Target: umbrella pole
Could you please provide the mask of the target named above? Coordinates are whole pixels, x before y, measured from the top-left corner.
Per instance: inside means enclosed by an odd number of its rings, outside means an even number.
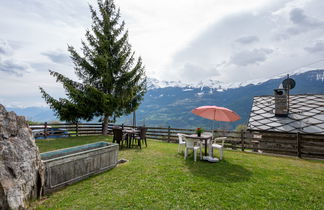
[[[214,139],[214,133],[215,125],[215,121],[213,121],[212,134],[212,139]]]
[[[214,136],[215,124],[215,119],[216,111],[214,111],[214,117],[213,124],[212,133],[212,137],[211,141],[212,141],[214,140]],[[213,157],[212,150],[211,146],[212,142],[210,142],[209,148],[209,152],[207,153],[209,153],[209,157]]]
[[[212,141],[214,139],[214,135],[215,125],[215,121],[216,111],[214,111],[214,117],[213,124],[212,137]]]

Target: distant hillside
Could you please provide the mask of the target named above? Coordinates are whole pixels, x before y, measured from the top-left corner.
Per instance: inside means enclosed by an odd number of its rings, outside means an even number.
[[[216,123],[217,126],[232,128],[239,124],[246,124],[250,113],[253,97],[261,95],[273,95],[273,89],[278,88],[285,77],[278,77],[278,78],[258,83],[254,80],[253,84],[246,83],[241,86],[239,84],[233,85],[223,84],[209,81],[212,87],[202,83],[197,86],[181,84],[174,82],[162,83],[162,89],[160,81],[157,86],[150,84],[151,89],[147,93],[144,101],[137,112],[138,124],[142,124],[158,126],[168,126],[184,128],[190,128],[201,127],[210,128],[214,122],[199,117],[192,114],[191,110],[199,106],[210,105],[224,106],[233,110],[241,116],[241,120],[234,123]],[[324,94],[324,70],[315,70],[297,74],[291,76],[296,82],[296,86],[291,92],[291,94]],[[119,120],[120,123],[125,122],[130,122],[131,117],[129,116]]]
[[[199,127],[210,128],[213,122],[194,115],[190,112],[193,108],[204,105],[212,105],[223,106],[232,109],[241,116],[241,120],[234,123],[216,123],[216,126],[232,128],[239,124],[243,124],[247,123],[250,112],[253,97],[261,95],[273,95],[273,89],[278,87],[285,77],[278,77],[274,79],[241,83],[226,84],[221,82],[208,80],[205,83],[201,82],[197,84],[185,84],[180,82],[168,81],[150,80],[149,89],[145,96],[144,100],[136,113],[137,117],[137,124],[140,125],[146,124],[152,126],[168,126],[184,128],[192,128]],[[324,94],[324,70],[314,70],[290,75],[296,82],[296,86],[291,92],[291,94]],[[27,116],[29,120],[38,121],[51,121],[56,119],[53,113],[49,108],[30,107],[28,108],[8,108],[8,110],[12,110],[21,115]],[[126,116],[118,119],[118,123],[131,124],[131,116]]]
[[[41,122],[45,122],[56,121],[58,120],[51,109],[47,107],[34,107],[20,108],[16,108],[6,107],[7,110],[16,112],[16,114],[24,116],[28,119],[26,120]]]

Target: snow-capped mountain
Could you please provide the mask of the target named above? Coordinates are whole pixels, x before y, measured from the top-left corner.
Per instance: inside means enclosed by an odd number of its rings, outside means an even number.
[[[203,105],[214,105],[227,107],[235,111],[242,117],[239,122],[223,124],[217,122],[217,126],[232,128],[239,124],[243,124],[247,122],[252,104],[253,97],[263,95],[273,95],[273,89],[277,88],[286,77],[286,73],[273,78],[250,81],[242,83],[223,83],[218,81],[208,80],[192,84],[186,84],[179,81],[162,81],[150,78],[148,81],[148,90],[143,101],[136,113],[137,117],[138,125],[161,126],[169,126],[181,128],[191,128],[198,127],[209,128],[214,124],[209,120],[207,120],[194,115],[191,112],[192,109]],[[296,87],[291,92],[291,94],[324,94],[324,70],[313,70],[309,71],[302,71],[290,73],[290,77],[296,81]],[[39,121],[41,122],[55,120],[53,113],[49,108],[44,108],[30,107],[28,108],[8,108],[9,110],[16,111],[18,114],[27,116],[29,120]],[[118,119],[118,123],[132,124],[132,116],[126,116]]]
[[[204,127],[208,128],[212,125],[211,121],[201,118],[191,114],[191,109],[204,105],[214,105],[227,107],[235,111],[241,116],[241,120],[234,123],[226,123],[221,126],[227,126],[232,128],[239,124],[243,124],[247,122],[252,104],[253,97],[263,95],[273,95],[273,89],[278,88],[282,81],[286,78],[287,74],[283,74],[273,78],[256,80],[239,83],[224,83],[217,81],[209,80],[193,84],[186,84],[174,81],[169,82],[156,80],[149,81],[149,88],[144,100],[137,112],[137,118],[142,125],[145,121],[146,125],[182,127],[192,128],[195,127]],[[324,94],[324,70],[313,70],[309,71],[302,71],[290,73],[290,77],[296,81],[296,87],[291,90],[291,94]],[[131,116],[122,118],[119,122],[123,123],[127,123],[131,122]]]
[[[256,85],[261,84],[270,80],[284,78],[288,74],[280,74],[282,75],[278,75],[271,78],[264,78],[246,81],[244,82],[237,82],[227,83],[215,80],[208,79],[208,80],[201,81],[194,83],[184,83],[180,81],[171,81],[159,80],[155,78],[148,78],[148,88],[149,90],[154,89],[171,87],[188,88],[186,89],[195,88],[199,88],[208,87],[216,90],[217,91],[224,91],[230,89],[238,88],[243,87],[250,85]],[[322,69],[318,69],[316,73],[313,75],[314,79],[324,81],[324,72]],[[290,73],[290,77],[293,77],[295,75],[299,75],[309,71],[310,70],[299,70]]]

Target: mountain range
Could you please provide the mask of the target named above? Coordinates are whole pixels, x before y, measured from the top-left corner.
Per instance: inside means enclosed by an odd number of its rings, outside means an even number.
[[[273,89],[277,88],[286,77],[286,75],[280,75],[273,78],[259,80],[249,81],[242,83],[225,83],[213,80],[208,80],[192,84],[188,84],[177,81],[164,81],[148,78],[148,90],[142,103],[136,113],[137,125],[157,126],[166,127],[168,126],[180,128],[191,128],[200,127],[208,129],[214,126],[231,129],[240,124],[246,124],[248,120],[254,96],[269,95],[273,95]],[[300,72],[296,72],[290,75],[296,82],[296,87],[290,91],[291,94],[324,94],[324,69],[319,69]],[[192,109],[204,105],[213,105],[226,107],[233,110],[242,117],[239,121],[232,123],[214,123],[211,121],[197,116],[191,113]],[[40,122],[57,120],[50,108],[42,107],[12,108],[9,107],[8,110],[17,112],[17,114],[27,116],[27,119]],[[117,123],[131,124],[132,120],[132,115],[118,118]]]

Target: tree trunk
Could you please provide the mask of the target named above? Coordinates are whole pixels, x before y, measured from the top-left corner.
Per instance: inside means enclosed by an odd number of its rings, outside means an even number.
[[[109,121],[109,116],[106,114],[104,114],[103,125],[102,133],[103,135],[107,135],[108,131],[108,122],[109,124],[108,119]]]

